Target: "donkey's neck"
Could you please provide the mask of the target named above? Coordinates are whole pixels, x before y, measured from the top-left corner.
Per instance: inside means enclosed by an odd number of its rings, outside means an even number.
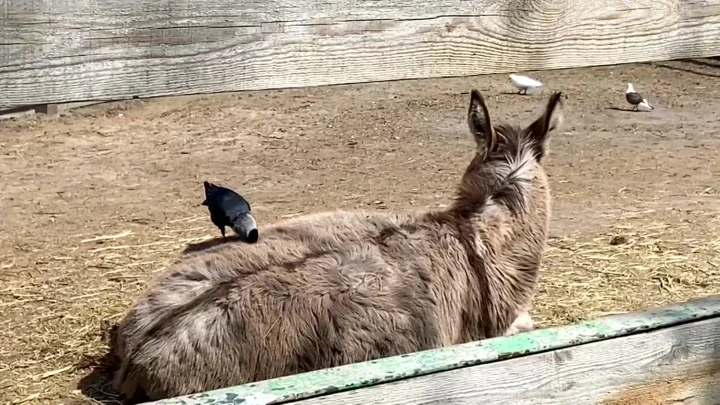
[[[501,336],[510,326],[517,316],[518,308],[527,305],[532,297],[537,276],[537,268],[532,261],[515,257],[514,241],[508,239],[505,244],[500,239],[508,238],[512,239],[517,235],[512,235],[510,224],[490,224],[483,220],[482,216],[473,215],[472,217],[458,221],[458,236],[467,258],[469,286],[467,290],[466,305],[470,313],[481,314],[480,319],[466,319],[463,323],[469,340]]]
[[[499,198],[493,195],[492,188],[501,189],[491,181],[499,181],[484,175],[484,182],[468,183],[465,178],[454,205],[448,212],[457,219],[459,239],[466,253],[469,267],[468,307],[476,313],[483,314],[476,324],[468,320],[464,321],[469,338],[474,339],[500,336],[504,334],[515,319],[519,308],[529,304],[534,293],[544,235],[543,224],[527,222],[531,216],[528,208],[522,201],[528,199],[527,195],[511,196],[512,192],[524,192],[517,187],[506,192]]]

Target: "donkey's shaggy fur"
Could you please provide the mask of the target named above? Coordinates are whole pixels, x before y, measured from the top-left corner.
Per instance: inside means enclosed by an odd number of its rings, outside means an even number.
[[[115,377],[115,388],[129,399],[159,399],[357,362],[503,335],[533,328],[528,313],[536,285],[550,218],[549,184],[540,162],[545,153],[547,136],[559,123],[560,93],[553,94],[543,114],[526,129],[504,124],[494,126],[480,92],[472,90],[467,120],[478,149],[463,176],[454,202],[448,210],[403,215],[362,212],[332,212],[305,216],[261,229],[262,238],[257,244],[229,243],[192,255],[168,269],[148,292],[139,298],[119,325],[114,349],[122,364]]]

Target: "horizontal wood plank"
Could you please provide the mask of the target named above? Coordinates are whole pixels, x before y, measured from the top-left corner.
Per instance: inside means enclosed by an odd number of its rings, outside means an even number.
[[[540,405],[653,404],[690,404],[707,405],[720,403],[720,317],[641,334],[607,340],[485,365],[466,368],[293,402],[299,405],[409,405],[435,404],[469,405],[486,404]]]
[[[547,0],[543,1],[445,0],[434,2],[415,0],[258,1],[206,0],[63,0],[5,0],[0,15],[0,109],[33,104],[294,87],[419,78],[472,75],[523,70],[537,70],[720,55],[720,0]]]
[[[340,398],[341,392],[348,391],[341,398],[357,396],[376,385],[380,388],[389,385],[382,383],[409,381],[425,376],[435,377],[451,370],[461,371],[473,366],[507,363],[511,359],[531,354],[563,349],[582,344],[612,339],[618,345],[617,338],[701,320],[720,318],[720,295],[644,311],[608,316],[571,325],[537,330],[515,335],[386,358],[274,379],[197,394],[158,401],[154,404],[176,405],[219,404],[230,399],[245,404],[277,404],[337,392],[327,398]],[[477,385],[479,380],[465,380],[469,387]]]

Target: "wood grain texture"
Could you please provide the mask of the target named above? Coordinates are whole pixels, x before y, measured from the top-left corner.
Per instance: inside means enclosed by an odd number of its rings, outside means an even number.
[[[440,0],[431,2],[420,0],[166,0],[3,0],[0,4],[0,108],[46,103],[280,88],[403,79],[469,75],[524,70],[536,70],[720,55],[720,0]]]
[[[426,404],[471,405],[481,404],[546,405],[621,404],[687,404],[708,405],[720,403],[720,317],[659,330],[649,333],[617,338],[490,364],[454,370],[381,385],[293,402],[299,405],[415,405]]]
[[[720,318],[720,296],[712,296],[704,298],[648,310],[604,317],[571,325],[537,330],[506,337],[485,340],[391,357],[262,381],[244,385],[158,401],[156,405],[203,405],[237,403],[262,405],[285,403],[293,400],[369,387],[387,382],[400,381],[426,375],[514,358],[532,353],[540,353],[629,335],[711,318]]]

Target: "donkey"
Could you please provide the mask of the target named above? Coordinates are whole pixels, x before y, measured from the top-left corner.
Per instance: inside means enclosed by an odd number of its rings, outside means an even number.
[[[467,121],[477,147],[449,209],[400,214],[337,211],[310,215],[263,227],[258,244],[228,243],[186,257],[168,268],[147,292],[137,300],[119,324],[114,349],[120,364],[113,381],[115,389],[131,401],[160,399],[320,369],[515,333],[533,328],[529,313],[549,228],[551,198],[548,181],[541,163],[547,152],[548,135],[561,124],[561,93],[553,94],[540,117],[526,128],[505,124],[494,125],[482,95],[476,90],[471,90]]]

